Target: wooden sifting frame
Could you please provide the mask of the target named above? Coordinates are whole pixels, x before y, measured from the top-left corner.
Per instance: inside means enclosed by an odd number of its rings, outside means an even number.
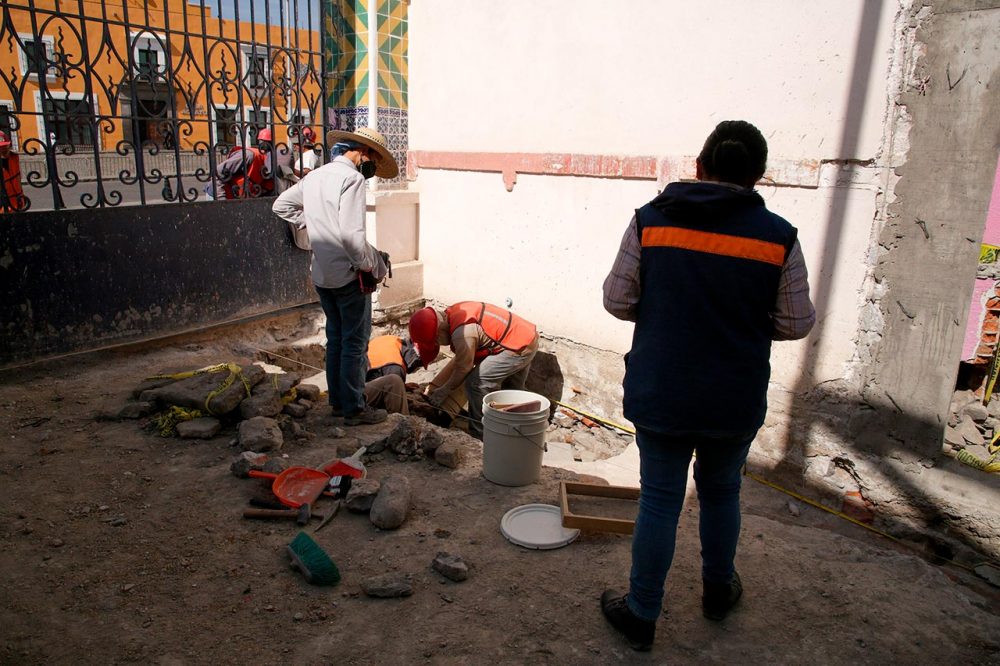
[[[569,508],[568,495],[576,495],[631,500],[638,501],[640,492],[639,488],[602,485],[576,482],[560,481],[560,499],[562,518],[562,525],[567,528],[576,528],[584,531],[632,534],[634,530],[634,521],[628,520],[595,516],[580,515],[572,513]]]

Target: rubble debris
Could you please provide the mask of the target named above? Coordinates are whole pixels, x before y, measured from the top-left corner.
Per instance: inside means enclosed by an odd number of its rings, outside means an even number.
[[[404,523],[408,515],[411,496],[410,483],[408,478],[396,475],[390,475],[383,480],[377,495],[372,504],[369,516],[372,523],[381,529],[397,529]]]
[[[221,429],[221,424],[219,420],[213,417],[199,417],[191,420],[178,422],[175,428],[179,437],[186,439],[209,439],[218,434]]]
[[[297,398],[308,400],[314,403],[319,400],[321,393],[320,388],[312,384],[298,384],[295,386]]]
[[[231,463],[230,470],[233,475],[239,478],[249,478],[249,471],[264,471],[264,466],[270,459],[268,455],[251,451],[244,451]]]
[[[297,403],[288,403],[283,406],[282,411],[283,413],[296,418],[302,418],[307,415],[308,409],[304,406]]]
[[[361,585],[362,589],[367,596],[375,598],[398,598],[412,596],[413,590],[409,577],[403,574],[390,573],[369,578],[362,581]]]
[[[455,582],[460,582],[468,579],[468,567],[460,556],[450,554],[442,551],[438,552],[432,563],[432,568],[441,574],[446,578]]]
[[[435,461],[439,464],[453,469],[458,467],[464,458],[464,447],[456,442],[445,442],[438,447],[434,453]]]
[[[280,396],[284,396],[290,392],[292,388],[296,388],[301,380],[301,375],[294,372],[285,372],[270,375],[268,379],[276,389]],[[298,396],[298,389],[296,393]]]
[[[354,513],[368,513],[371,509],[381,485],[379,481],[369,478],[355,479],[352,483],[351,487],[345,499],[345,505],[348,510]]]
[[[414,455],[419,449],[418,439],[419,429],[414,427],[413,419],[402,417],[387,437],[368,446],[368,452],[373,454],[381,452],[387,448],[398,455],[409,456]]]
[[[984,438],[972,418],[966,415],[961,417],[958,425],[955,429],[964,439],[967,443],[974,446],[984,444]]]
[[[988,563],[982,563],[974,567],[974,570],[977,575],[987,581],[992,585],[996,587],[1000,587],[1000,568]]]
[[[423,429],[419,441],[419,448],[425,454],[433,454],[444,442],[443,436],[437,428],[428,424]]]
[[[262,452],[260,451],[280,450],[284,442],[283,434],[276,420],[267,417],[259,416],[241,422],[238,427],[240,444],[244,450]]]
[[[269,381],[263,381],[254,387],[250,396],[241,401],[239,407],[242,418],[247,419],[259,416],[273,417],[281,413],[283,406],[280,394]]]
[[[975,423],[983,423],[989,415],[988,409],[981,402],[977,401],[964,406],[960,412],[960,416],[969,416]]]

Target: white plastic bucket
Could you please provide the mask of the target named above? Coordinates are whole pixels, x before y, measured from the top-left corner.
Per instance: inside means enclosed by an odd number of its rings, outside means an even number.
[[[502,390],[487,394],[483,401],[483,475],[488,481],[505,486],[523,486],[536,481],[540,476],[550,405],[549,399],[531,392],[518,390]],[[490,403],[507,404],[519,404],[535,400],[541,403],[540,409],[533,412],[510,413],[490,408]]]

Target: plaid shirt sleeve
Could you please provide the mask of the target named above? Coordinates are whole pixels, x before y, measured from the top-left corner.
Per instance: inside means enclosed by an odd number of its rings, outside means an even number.
[[[810,298],[807,269],[799,242],[796,240],[782,269],[774,310],[771,315],[774,327],[772,338],[776,340],[794,340],[804,338],[810,331],[815,323],[816,313]]]
[[[611,270],[603,285],[603,298],[604,308],[615,317],[628,321],[635,321],[640,292],[639,270],[640,254],[640,246],[638,241],[635,216],[633,216],[623,236],[619,250]]]

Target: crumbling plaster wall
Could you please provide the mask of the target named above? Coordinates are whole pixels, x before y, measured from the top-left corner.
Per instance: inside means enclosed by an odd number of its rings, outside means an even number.
[[[849,494],[860,493],[863,509],[910,519],[918,532],[933,524],[975,550],[998,550],[990,539],[1000,533],[993,478],[940,457],[940,443],[996,156],[996,21],[995,2],[892,0],[858,2],[670,3],[635,1],[626,9],[593,0],[569,3],[515,1],[491,8],[462,1],[411,2],[410,151],[438,154],[437,167],[412,171],[410,187],[420,191],[422,256],[425,261],[425,293],[441,302],[475,297],[502,303],[507,299],[548,334],[620,353],[629,348],[631,327],[609,318],[600,306],[600,288],[632,209],[644,203],[668,180],[692,176],[693,156],[716,121],[742,117],[760,124],[769,140],[772,183],[759,187],[769,206],[798,225],[820,319],[816,330],[805,342],[776,344],[772,357],[771,410],[754,449],[754,467],[840,510]],[[656,177],[616,177],[613,173],[558,175],[566,159],[557,153],[637,160],[648,157],[659,165]],[[508,165],[504,174],[468,167],[479,160]],[[539,155],[553,157],[547,172],[544,158],[512,180],[510,173]],[[725,414],[725,378],[720,376],[720,419]]]
[[[998,68],[1000,61],[1000,2],[907,2],[897,19],[883,147],[870,165],[844,165],[852,180],[871,179],[880,182],[868,275],[858,325],[856,354],[842,380],[824,383],[798,382],[792,392],[772,391],[769,419],[758,439],[757,464],[783,478],[817,491],[834,507],[839,495],[858,490],[868,508],[897,519],[896,527],[943,535],[952,553],[969,548],[998,555],[1000,479],[964,466],[942,453],[942,434],[955,384],[966,319],[1000,147]],[[829,334],[821,329],[811,339]]]

